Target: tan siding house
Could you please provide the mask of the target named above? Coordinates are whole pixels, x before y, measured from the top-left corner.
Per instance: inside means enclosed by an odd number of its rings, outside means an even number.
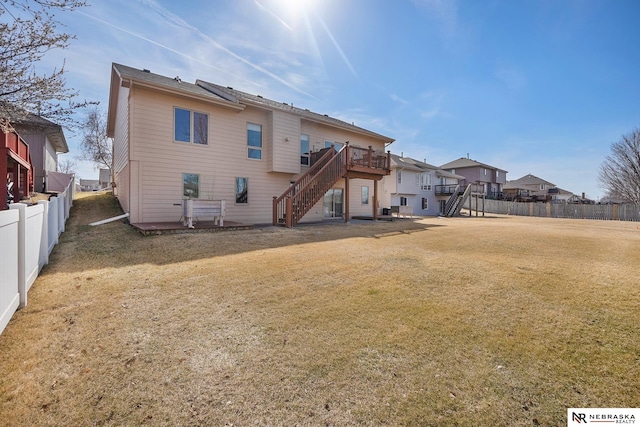
[[[301,135],[308,135],[311,152],[325,148],[326,142],[343,144],[348,141],[351,145],[383,151],[392,139],[338,120],[228,88],[200,81],[193,84],[113,63],[108,118],[108,136],[113,138],[115,193],[124,211],[129,213],[131,223],[178,222],[182,214],[181,201],[186,198],[226,201],[226,220],[248,224],[272,223],[273,198],[279,196],[310,167],[301,162]],[[304,216],[303,221],[317,221],[332,215],[340,216],[344,211],[334,199],[340,198],[346,179],[339,179],[330,195],[318,202]],[[352,215],[371,213],[372,201],[363,203],[361,186],[373,187],[373,182],[366,179],[348,179],[350,188],[349,211]],[[245,196],[239,195],[237,188],[246,188]]]

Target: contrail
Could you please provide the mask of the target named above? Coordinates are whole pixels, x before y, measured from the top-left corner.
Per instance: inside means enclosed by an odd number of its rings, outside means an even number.
[[[316,14],[316,18],[317,18],[329,37],[337,50],[348,67],[356,78],[358,77],[356,70],[354,68],[344,53],[339,45],[326,25],[319,15]]]
[[[269,14],[273,17],[287,29],[290,31],[294,31],[293,30],[287,23],[271,10],[264,7],[264,5],[257,0],[254,0],[257,6],[263,11]]]
[[[223,46],[185,21],[181,18],[158,5],[155,1],[149,0],[139,0],[144,4],[153,8],[157,12],[173,23],[183,28],[186,28],[191,30],[203,39],[234,58],[243,63],[266,75],[297,92],[314,99],[316,99],[314,96],[297,87],[265,69],[247,60]],[[175,52],[175,50],[171,49],[170,50]]]
[[[108,22],[104,20],[78,10],[75,12],[106,25],[138,38],[152,44],[162,48],[193,61],[209,67],[218,71],[225,72],[225,70],[200,60],[192,57],[181,52],[136,33]]]

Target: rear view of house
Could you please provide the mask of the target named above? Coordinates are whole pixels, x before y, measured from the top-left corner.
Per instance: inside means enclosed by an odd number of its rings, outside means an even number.
[[[378,181],[389,172],[389,154],[384,151],[393,139],[333,118],[199,79],[194,84],[114,63],[112,67],[107,133],[113,140],[113,164],[114,192],[132,224],[141,223],[179,221],[183,213],[183,200],[224,200],[226,219],[247,224],[272,223],[294,224],[299,221],[313,221],[329,218],[348,218],[353,215],[376,215],[379,204],[376,199]]]
[[[440,166],[440,168],[455,174],[463,176],[466,179],[460,184],[471,185],[473,192],[484,196],[488,198],[497,199],[502,198],[503,191],[503,187],[506,182],[506,177],[507,171],[496,167],[485,164],[469,158],[461,158]]]
[[[391,175],[383,180],[382,202],[386,206],[390,206],[392,212],[403,210],[401,206],[406,206],[408,211],[416,215],[432,216],[444,214],[447,202],[458,188],[458,181],[465,180],[463,176],[444,171],[433,165],[407,157],[395,155],[391,155]]]

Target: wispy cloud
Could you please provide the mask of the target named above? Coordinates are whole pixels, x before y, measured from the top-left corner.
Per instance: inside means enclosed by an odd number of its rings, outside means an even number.
[[[428,16],[436,19],[439,23],[441,35],[446,39],[449,40],[453,39],[457,34],[460,28],[458,12],[458,2],[455,0],[413,0],[413,2],[418,9],[426,12]]]
[[[502,65],[497,68],[494,73],[497,79],[501,81],[511,90],[517,90],[521,89],[525,87],[527,83],[527,79],[523,73],[518,69],[512,66]]]
[[[392,100],[396,102],[404,105],[408,105],[409,103],[408,101],[402,98],[396,94],[393,93],[388,96],[392,99]]]

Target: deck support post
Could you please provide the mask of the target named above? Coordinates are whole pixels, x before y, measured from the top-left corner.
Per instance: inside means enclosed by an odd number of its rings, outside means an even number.
[[[345,199],[344,204],[345,202],[344,217],[345,223],[349,223],[349,208],[350,192],[349,187],[350,189],[350,181],[348,177],[345,177],[345,189],[344,193],[345,195]]]
[[[378,206],[378,180],[374,180],[374,185],[373,206],[373,219],[375,222],[378,218],[378,210],[377,212]]]

